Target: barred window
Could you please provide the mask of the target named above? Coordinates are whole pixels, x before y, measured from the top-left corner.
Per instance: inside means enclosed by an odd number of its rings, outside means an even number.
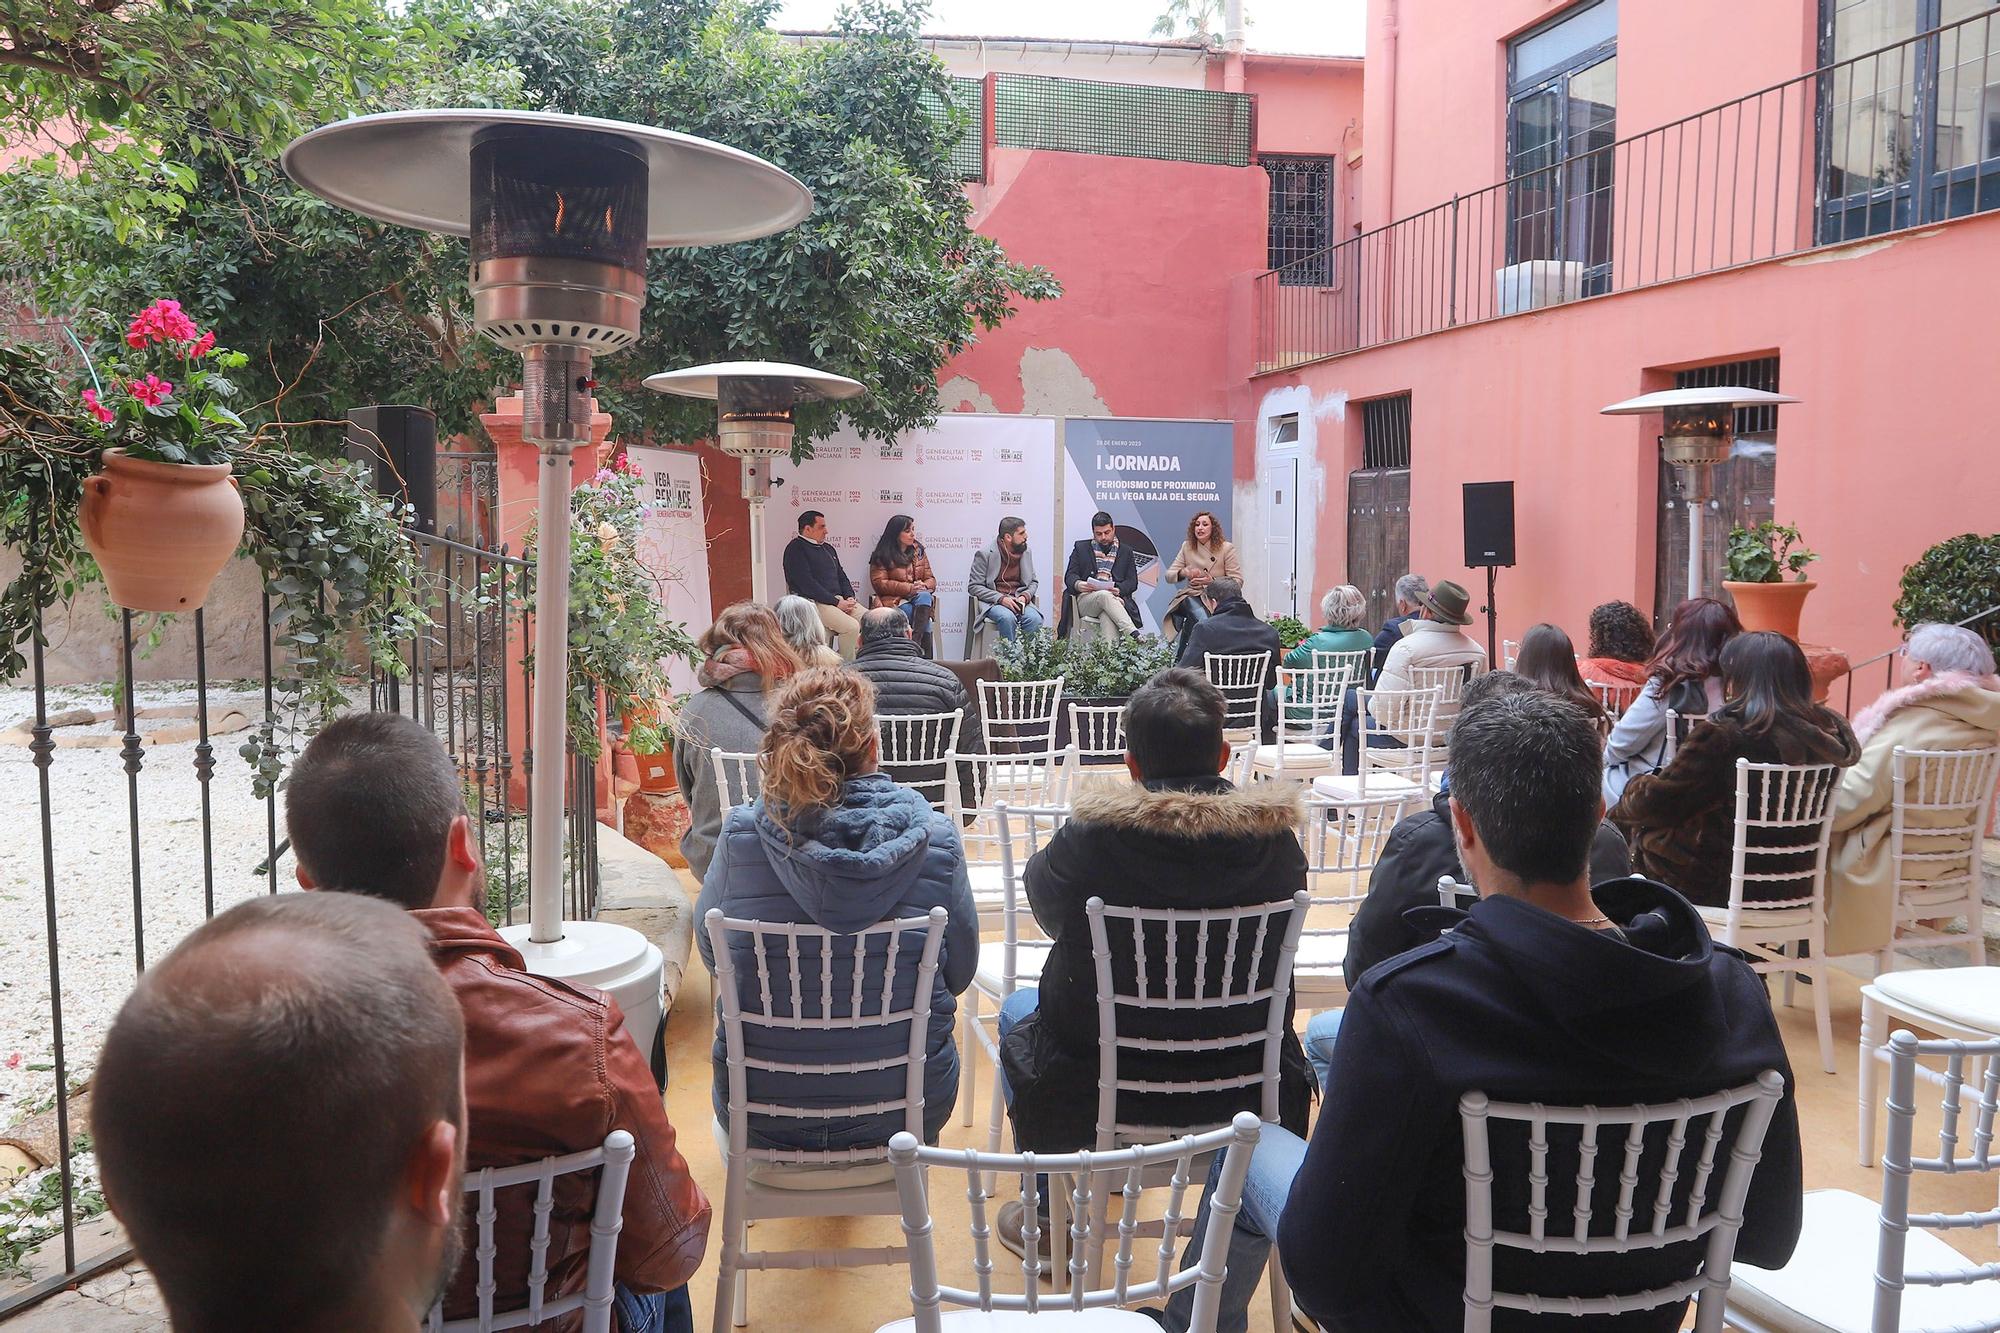
[[[1331,255],[1327,252],[1334,236],[1333,158],[1265,155],[1259,158],[1269,177],[1267,267],[1278,271],[1280,284],[1286,286],[1330,286]]]

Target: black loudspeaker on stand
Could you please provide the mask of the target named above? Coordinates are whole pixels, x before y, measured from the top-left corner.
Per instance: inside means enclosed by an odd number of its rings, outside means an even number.
[[[1496,668],[1502,665],[1497,652],[1497,619],[1494,608],[1497,567],[1513,567],[1516,563],[1514,481],[1463,483],[1465,564],[1467,568],[1484,567],[1487,572],[1487,599],[1480,611],[1487,617],[1489,660]]]
[[[435,412],[421,406],[379,405],[349,409],[345,455],[350,460],[370,464],[377,493],[409,503],[416,511],[415,526],[424,533],[436,532],[437,487],[436,480],[437,426]]]

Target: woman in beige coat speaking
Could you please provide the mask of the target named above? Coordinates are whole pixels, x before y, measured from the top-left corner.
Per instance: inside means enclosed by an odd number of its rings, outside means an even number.
[[[1235,546],[1224,538],[1220,521],[1210,510],[1197,511],[1190,521],[1186,537],[1165,576],[1169,583],[1187,585],[1177,592],[1167,608],[1164,621],[1177,637],[1210,615],[1204,596],[1208,583],[1214,578],[1242,579],[1242,565]]]

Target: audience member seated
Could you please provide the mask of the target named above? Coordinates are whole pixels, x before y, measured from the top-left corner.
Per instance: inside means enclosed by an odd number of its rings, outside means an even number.
[[[1400,691],[1414,688],[1413,669],[1462,666],[1474,677],[1488,668],[1486,649],[1462,631],[1471,621],[1468,592],[1455,582],[1444,581],[1419,596],[1415,615],[1404,625],[1402,637],[1394,644],[1377,676],[1376,689]],[[1383,717],[1371,698],[1368,743],[1372,748],[1399,747],[1405,743],[1396,733],[1400,720],[1397,716]],[[1342,721],[1342,773],[1357,773],[1362,720],[1351,711]],[[1449,715],[1441,712],[1440,723],[1446,723]]]
[[[1396,614],[1384,621],[1373,641],[1374,656],[1372,681],[1383,670],[1390,652],[1401,639],[1407,626],[1415,622],[1422,603],[1429,593],[1429,584],[1423,575],[1407,573],[1397,579],[1394,588]]]
[[[1444,791],[1435,797],[1428,808],[1402,818],[1391,831],[1370,874],[1367,893],[1351,924],[1342,972],[1350,992],[1368,970],[1387,959],[1436,938],[1440,922],[1456,918],[1438,916],[1438,880],[1445,875],[1470,888],[1450,825],[1448,769]],[[1623,837],[1607,819],[1599,822],[1589,849],[1589,874],[1592,885],[1629,875],[1633,866]],[[1502,671],[1481,676],[1467,686],[1461,709],[1469,710],[1498,694],[1527,691],[1535,688],[1517,673]],[[1306,1037],[1307,1054],[1322,1071],[1340,1010],[1326,1010],[1314,1016]]]
[[[1029,548],[1026,521],[1013,515],[1001,518],[995,541],[974,556],[967,578],[967,594],[980,607],[979,617],[991,622],[1002,638],[1011,641],[1023,633],[1033,634],[1043,628],[1044,618],[1038,604],[1039,586]],[[975,621],[968,624],[966,651],[969,657]]]
[[[1543,623],[1530,628],[1520,642],[1514,671],[1532,686],[1576,704],[1592,721],[1602,734],[1608,734],[1611,722],[1599,699],[1586,685],[1580,672],[1572,641],[1564,631],[1555,625]]]
[[[1761,982],[1737,953],[1715,946],[1692,906],[1669,886],[1632,878],[1589,887],[1588,858],[1602,814],[1599,737],[1579,711],[1538,691],[1501,691],[1460,712],[1449,739],[1454,783],[1448,815],[1479,900],[1437,939],[1369,970],[1351,995],[1310,1145],[1268,1129],[1253,1159],[1224,1280],[1220,1333],[1240,1333],[1274,1235],[1297,1306],[1326,1330],[1452,1333],[1464,1326],[1465,1189],[1459,1099],[1467,1090],[1522,1103],[1621,1105],[1709,1095],[1777,1068],[1787,1080],[1750,1187],[1736,1252],[1738,1261],[1779,1267],[1790,1257],[1802,1226],[1801,1147],[1789,1062]],[[1496,1286],[1554,1296],[1659,1287],[1687,1278],[1703,1260],[1704,1242],[1585,1258],[1504,1250],[1495,1255]],[[1597,1330],[1676,1330],[1686,1307],[1673,1302],[1649,1312],[1565,1322]],[[1527,1231],[1528,1178],[1508,1172],[1495,1182],[1496,1223]],[[1598,1172],[1594,1224],[1608,1234],[1620,1188],[1614,1166]],[[1548,1317],[1496,1309],[1492,1327],[1503,1332],[1551,1327]],[[1192,1298],[1183,1292],[1169,1305],[1168,1327],[1185,1328]],[[1572,1180],[1576,1161],[1557,1155],[1550,1174]],[[1568,1205],[1558,1185],[1548,1207],[1567,1222]]]
[[[1650,621],[1634,604],[1622,601],[1612,601],[1593,608],[1588,620],[1588,653],[1576,663],[1585,682],[1621,686],[1611,701],[1619,711],[1629,708],[1648,679],[1647,666],[1657,643]]]
[[[788,591],[810,601],[844,659],[851,659],[856,649],[858,607],[850,580],[836,550],[828,541],[828,526],[822,512],[806,509],[797,518],[798,535],[787,545],[781,561]]]
[[[1209,582],[1217,576],[1242,581],[1243,573],[1240,557],[1235,546],[1224,538],[1220,521],[1211,511],[1201,510],[1190,520],[1187,536],[1164,575],[1168,583],[1188,585],[1176,592],[1166,611],[1165,622],[1172,634],[1183,634],[1210,614],[1204,598]]]
[[[327,894],[373,896],[405,909],[429,935],[431,955],[465,1015],[468,1167],[507,1167],[598,1147],[611,1129],[626,1129],[636,1142],[617,1253],[615,1308],[622,1333],[689,1327],[691,1313],[685,1288],[704,1253],[710,1209],[681,1155],[648,1060],[635,1044],[616,1000],[599,990],[535,975],[487,920],[479,834],[464,806],[461,775],[436,737],[407,716],[375,712],[349,715],[328,725],[307,745],[286,786],[286,815],[300,886]],[[565,1176],[556,1183],[546,1262],[553,1296],[584,1290],[594,1204],[593,1177]],[[496,1304],[504,1310],[526,1303],[535,1198],[529,1189],[496,1194]],[[450,1288],[445,1317],[467,1317],[478,1311],[477,1266],[469,1261]]]
[[[955,749],[959,753],[973,753],[984,749],[979,713],[957,673],[920,655],[911,624],[900,609],[878,608],[864,613],[861,623],[861,648],[850,668],[874,684],[876,717],[947,713],[955,709],[963,710]],[[946,767],[941,763],[935,768],[899,768],[894,777],[902,784],[921,787],[927,797],[943,800],[942,786],[925,785],[941,783]]]
[[[91,1125],[105,1198],[155,1278],[173,1328],[183,1333],[286,1329],[287,1333],[415,1333],[459,1261],[466,1119],[460,1081],[463,1034],[458,1006],[429,959],[422,929],[388,904],[343,895],[256,897],[207,921],[140,977],[105,1039],[92,1084]]]
[[[1880,697],[1856,717],[1854,728],[1862,751],[1859,760],[1844,773],[1835,813],[1828,893],[1827,945],[1829,956],[1879,950],[1892,937],[1896,871],[1890,861],[1894,750],[1970,750],[2000,745],[2000,684],[1991,647],[1976,632],[1960,627],[1926,622],[1913,628],[1903,652],[1905,685]],[[1903,871],[1913,877],[1931,877],[1954,870],[1953,863],[1913,861]],[[1909,852],[1943,851],[1932,841],[1906,835]]]
[[[801,661],[786,639],[774,613],[757,603],[740,602],[727,607],[697,642],[705,657],[695,676],[701,688],[683,703],[676,725],[673,759],[677,782],[689,809],[690,825],[679,845],[691,871],[699,878],[706,873],[725,816],[724,794],[718,791],[710,751],[715,747],[731,753],[756,753],[766,726],[766,694],[800,669]]]
[[[1627,837],[1638,872],[1673,883],[1696,905],[1722,907],[1729,903],[1738,759],[1759,763],[1852,765],[1860,750],[1845,720],[1813,700],[1810,670],[1799,645],[1782,635],[1766,631],[1737,635],[1722,651],[1720,665],[1725,703],[1691,731],[1667,768],[1632,779],[1610,817]],[[1780,873],[1793,867],[1768,855],[1751,868],[1759,873]],[[1745,901],[1757,901],[1761,885],[1754,881],[1746,884]],[[1752,828],[1746,845],[1758,846],[1760,830]],[[1791,884],[1783,884],[1782,896],[1794,896]]]
[[[869,560],[869,572],[873,608],[896,608],[907,616],[915,643],[923,658],[933,656],[931,631],[938,585],[922,543],[917,539],[913,518],[907,515],[891,516]]]
[[[1231,749],[1223,737],[1224,699],[1207,679],[1191,669],[1173,668],[1160,673],[1133,694],[1124,714],[1130,786],[1088,788],[1075,797],[1072,817],[1029,862],[1023,874],[1029,906],[1052,945],[1037,988],[1018,989],[1001,1007],[1002,1059],[1017,1144],[1022,1151],[1059,1152],[1094,1146],[1099,1059],[1096,976],[1085,902],[1094,895],[1113,906],[1199,910],[1283,901],[1305,887],[1304,858],[1296,834],[1300,797],[1295,784],[1272,782],[1237,788],[1223,777]],[[1127,1122],[1200,1126],[1224,1123],[1239,1109],[1258,1110],[1260,1090],[1253,1086],[1231,1094],[1163,1098],[1138,1094],[1120,1101],[1119,1116]],[[1254,1072],[1192,1053],[1134,1053],[1121,1058],[1121,1077],[1164,1081]],[[1289,1024],[1281,1058],[1283,1123],[1302,1133],[1309,1109],[1309,1070]],[[1159,1036],[1198,1037],[1240,1034],[1240,1019],[1221,1014],[1162,1014]],[[1020,1253],[1021,1208],[1017,1200],[998,1214],[999,1237]],[[1193,933],[1184,936],[1180,967],[1193,967]],[[1149,965],[1163,975],[1164,952]]]
[[[839,666],[844,659],[830,646],[825,626],[819,617],[813,603],[800,596],[789,594],[777,601],[774,611],[784,638],[804,666]]]
[[[732,918],[813,925],[847,934],[890,920],[922,916],[941,904],[949,913],[931,1001],[924,1094],[925,1135],[933,1141],[955,1104],[960,1074],[953,1038],[957,996],[969,985],[978,966],[978,918],[957,833],[922,797],[877,771],[876,697],[869,680],[848,670],[813,667],[775,692],[761,752],[762,797],[730,812],[695,908],[697,923],[714,907]],[[750,1070],[749,1100],[803,1107],[894,1099],[903,1095],[901,1072],[796,1075]],[[906,1048],[907,1034],[856,1030],[746,1033],[752,1057],[778,1061],[829,1060],[861,1064]],[[750,1126],[752,1147],[831,1149],[883,1145],[904,1125],[901,1111],[864,1118],[813,1122],[785,1119]],[[715,1115],[726,1123],[728,1084],[724,1043],[719,1026],[713,1049]],[[738,944],[737,976],[748,995],[759,983],[753,951],[747,940]],[[697,927],[694,939],[711,971],[716,963],[706,929]],[[817,994],[805,997],[808,1015],[817,1011]]]
[[[1115,522],[1108,512],[1098,511],[1091,519],[1092,536],[1074,543],[1063,574],[1064,596],[1057,637],[1068,638],[1080,617],[1096,617],[1109,631],[1107,637],[1136,636],[1141,617],[1136,598],[1138,583],[1137,559],[1133,551],[1118,539]]]
[[[1263,682],[1266,700],[1261,717],[1262,740],[1271,740],[1275,728],[1276,674],[1283,647],[1276,627],[1257,615],[1245,598],[1240,580],[1218,576],[1210,580],[1206,597],[1210,614],[1182,636],[1176,664],[1203,673],[1208,654],[1266,654]]]
[[[1361,624],[1367,602],[1358,589],[1350,585],[1338,585],[1328,590],[1320,604],[1322,627],[1315,630],[1283,657],[1282,665],[1289,669],[1306,669],[1315,666],[1315,653],[1346,653],[1369,649],[1374,641]]]
[[[1669,709],[1685,720],[1702,716],[1722,706],[1722,691],[1718,663],[1724,646],[1743,631],[1734,609],[1719,600],[1699,596],[1679,603],[1646,668],[1647,682],[1613,728],[1605,743],[1603,793],[1607,805],[1616,805],[1630,780],[1664,766],[1679,738],[1669,733]],[[1682,722],[1683,737],[1691,721]]]

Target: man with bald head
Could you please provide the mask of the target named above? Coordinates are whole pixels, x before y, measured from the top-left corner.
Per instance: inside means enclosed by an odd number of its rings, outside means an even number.
[[[282,1329],[292,1333],[415,1333],[457,1265],[464,1147],[463,1034],[458,1004],[431,961],[422,927],[389,904],[348,894],[254,898],[202,925],[142,978],[119,1012],[100,1055],[92,1093],[92,1127],[106,1198],[156,1278],[176,1333],[230,1333]]]

